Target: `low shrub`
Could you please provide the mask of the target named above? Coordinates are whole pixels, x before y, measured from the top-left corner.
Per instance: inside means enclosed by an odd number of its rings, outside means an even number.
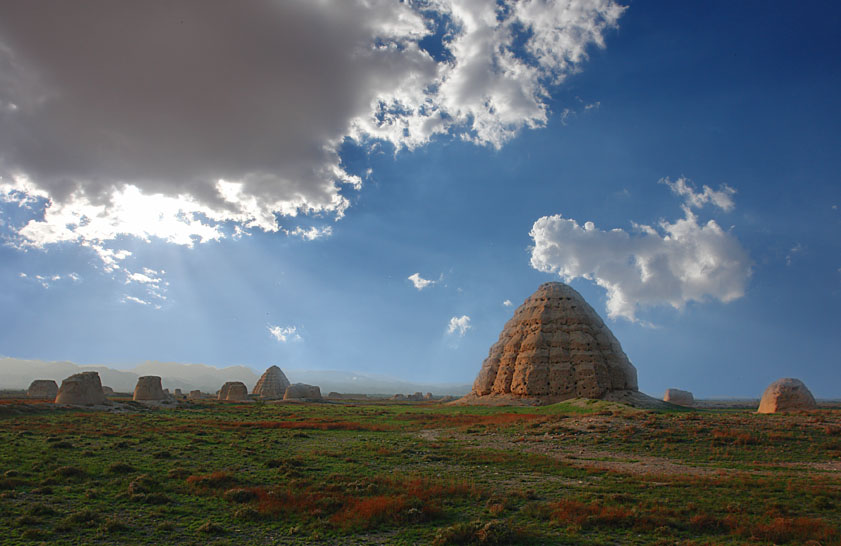
[[[227,501],[238,503],[246,503],[257,499],[257,494],[253,489],[243,488],[233,488],[226,491],[223,496]]]
[[[508,521],[492,520],[483,524],[481,521],[461,522],[448,527],[439,529],[436,533],[433,540],[433,546],[465,545],[505,545],[514,544],[520,541],[521,533],[513,529]]]
[[[135,471],[134,467],[124,462],[116,462],[109,465],[107,469],[109,473],[118,474],[125,474],[130,473]]]
[[[222,526],[211,521],[207,521],[196,529],[200,533],[211,535],[219,535],[224,534],[225,530]]]
[[[750,537],[778,544],[782,543],[806,541],[811,540],[826,543],[831,540],[836,540],[839,536],[839,531],[822,520],[805,517],[785,518],[774,518],[771,522],[756,524],[750,528]]]
[[[80,478],[86,475],[85,471],[77,467],[71,466],[63,466],[56,469],[54,473],[57,476],[67,478]]]
[[[230,487],[237,484],[237,480],[228,473],[223,471],[219,471],[205,475],[195,475],[189,476],[186,480],[186,484],[202,489],[217,489],[225,487]]]
[[[155,480],[147,474],[142,474],[133,479],[128,486],[128,494],[132,496],[149,493],[156,485]]]

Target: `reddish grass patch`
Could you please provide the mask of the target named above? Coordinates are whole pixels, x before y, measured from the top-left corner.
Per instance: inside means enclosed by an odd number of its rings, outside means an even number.
[[[440,428],[457,427],[478,425],[495,426],[517,424],[539,420],[547,421],[547,416],[538,414],[518,413],[501,413],[489,415],[457,414],[417,414],[412,413],[396,416],[397,419],[416,422],[425,428]]]
[[[344,530],[357,529],[368,529],[384,523],[399,523],[407,517],[407,500],[405,496],[393,496],[383,495],[373,497],[357,499],[348,499],[342,508],[330,518],[331,524]]]
[[[340,476],[332,476],[330,481],[333,485],[318,488],[311,486],[260,488],[250,489],[256,494],[258,511],[265,515],[285,515],[294,514],[304,517],[327,518],[331,526],[344,531],[365,530],[384,525],[395,525],[410,521],[424,521],[438,516],[442,513],[441,503],[446,500],[478,496],[479,492],[472,484],[465,482],[444,483],[420,477],[375,478],[371,481],[349,480]]]
[[[324,498],[324,494],[301,488],[295,490],[279,487],[268,490],[260,487],[254,490],[257,495],[259,513],[273,515],[294,513],[305,515],[314,515],[320,512],[318,501]]]
[[[554,505],[554,509],[552,513],[552,518],[562,524],[579,526],[583,528],[595,526],[616,527],[632,527],[636,523],[640,522],[641,518],[635,516],[633,512],[627,508],[616,506],[606,506],[596,503],[586,503],[574,500],[562,500]]]
[[[753,525],[749,532],[751,537],[775,543],[785,543],[795,541],[815,540],[823,544],[831,543],[838,544],[839,535],[838,530],[820,519],[804,517],[788,518],[779,517],[774,519],[770,522]]]
[[[219,471],[210,474],[202,475],[191,475],[186,480],[187,484],[200,489],[214,489],[227,488],[231,487],[237,483],[237,479],[229,474],[229,472]]]
[[[359,431],[383,431],[394,430],[394,427],[381,424],[365,423],[354,421],[345,421],[326,419],[306,419],[295,421],[211,421],[210,423],[224,429],[232,430],[253,428],[254,429],[280,429],[303,430],[336,430]]]
[[[742,446],[758,444],[759,440],[754,436],[747,432],[741,431],[734,429],[717,429],[712,431],[711,435],[715,444],[733,444]]]
[[[690,528],[699,532],[705,532],[718,531],[724,528],[724,522],[717,518],[705,512],[701,512],[692,516],[689,521]]]

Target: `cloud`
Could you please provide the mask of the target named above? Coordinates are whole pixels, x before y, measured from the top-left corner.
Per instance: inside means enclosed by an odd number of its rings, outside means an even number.
[[[75,244],[93,249],[107,267],[117,267],[123,251],[113,246],[116,239],[126,236],[187,246],[236,236],[253,229],[316,239],[330,232],[295,227],[295,218],[305,214],[339,220],[351,204],[346,192],[360,188],[363,180],[346,169],[338,150],[348,138],[366,147],[388,142],[398,149],[419,147],[440,135],[499,148],[522,130],[546,125],[551,89],[580,68],[590,46],[605,47],[604,34],[615,26],[624,9],[612,0],[534,0],[401,2],[397,0],[349,0],[228,3],[182,0],[171,4],[118,2],[76,3],[49,1],[3,3],[0,13],[0,200],[32,208],[31,220],[14,230],[18,247]]]
[[[138,282],[144,284],[157,284],[161,280],[158,278],[154,278],[150,277],[145,274],[141,273],[133,273],[128,276],[126,283],[133,282]]]
[[[751,271],[751,262],[746,251],[732,233],[723,230],[713,219],[701,224],[688,205],[683,205],[684,217],[671,223],[663,219],[656,227],[634,224],[631,233],[621,229],[601,230],[592,222],[585,222],[583,226],[575,220],[556,215],[542,217],[535,222],[530,233],[535,243],[531,253],[531,266],[539,271],[556,273],[567,282],[577,278],[592,280],[607,290],[607,311],[610,318],[623,317],[633,320],[639,306],[669,305],[680,310],[687,302],[711,299],[727,302],[743,297]]]
[[[786,266],[791,266],[794,260],[795,256],[800,254],[803,252],[804,248],[800,243],[796,243],[789,251],[786,256],[785,259]]]
[[[734,204],[732,197],[737,191],[725,184],[721,185],[719,190],[713,190],[708,186],[704,185],[701,192],[696,192],[693,184],[691,180],[682,177],[673,182],[668,178],[661,179],[660,182],[668,186],[674,193],[683,197],[686,205],[692,208],[700,208],[709,203],[727,212],[732,211]]]
[[[158,301],[155,308],[161,309],[160,302],[167,300],[166,293],[169,283],[164,280],[165,270],[156,270],[144,267],[142,273],[136,272],[125,271],[126,277],[124,284],[129,285],[136,285],[145,293],[144,297],[153,299]]]
[[[284,343],[288,341],[298,341],[302,339],[300,335],[297,332],[297,328],[294,326],[283,327],[275,325],[268,325],[267,327],[270,334],[273,337],[278,341]]]
[[[296,236],[304,240],[310,241],[322,238],[326,238],[332,236],[332,226],[317,227],[313,226],[308,229],[306,229],[299,226],[292,230],[284,230],[287,235]]]
[[[124,295],[122,301],[125,302],[131,302],[136,303],[142,305],[149,305],[152,303],[151,302],[132,296],[128,295]]]
[[[34,275],[29,275],[24,272],[19,272],[18,277],[22,279],[33,281],[39,284],[45,289],[49,289],[56,283],[63,280],[68,280],[77,283],[81,281],[81,277],[77,273],[73,272],[63,275],[58,274],[46,275],[42,275],[38,274]]]
[[[514,306],[510,299],[507,299],[503,301],[503,306],[508,307]]]
[[[422,278],[419,273],[414,273],[407,278],[410,280],[414,286],[419,292],[428,286],[435,284],[438,281],[427,279]]]
[[[449,322],[447,329],[447,334],[451,335],[455,334],[462,338],[470,328],[471,330],[470,317],[466,315],[462,315],[461,317],[452,317]]]

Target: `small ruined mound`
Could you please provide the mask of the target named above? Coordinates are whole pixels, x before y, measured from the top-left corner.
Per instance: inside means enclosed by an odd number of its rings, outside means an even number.
[[[102,389],[104,395],[109,396],[115,395],[115,391],[109,386],[103,386]]]
[[[423,393],[419,392],[415,392],[414,394],[411,394],[407,396],[407,400],[412,401],[423,401],[424,397]]]
[[[241,401],[248,400],[248,393],[247,388],[244,383],[237,381],[232,382],[226,382],[220,391],[218,397],[219,400],[236,401]]]
[[[694,405],[694,398],[692,392],[674,388],[670,388],[665,391],[663,401],[668,402],[672,404],[690,407]]]
[[[295,383],[288,386],[283,396],[283,400],[292,400],[301,399],[318,400],[322,399],[321,393],[319,387],[300,383]]]
[[[368,399],[368,395],[363,393],[340,393],[335,391],[331,391],[327,396],[328,399],[347,400],[364,400]]]
[[[104,405],[109,403],[105,397],[103,392],[100,378],[98,373],[93,371],[88,371],[75,374],[63,380],[55,399],[55,403],[59,404],[80,405]]]
[[[390,400],[403,401],[407,399],[406,395],[399,393],[390,397]]]
[[[162,388],[161,379],[159,376],[143,376],[139,377],[134,390],[133,397],[133,401],[166,401],[168,397]]]
[[[186,397],[190,400],[195,400],[204,398],[204,397],[203,393],[199,390],[191,390],[188,396]]]
[[[502,401],[526,397],[536,404],[547,404],[578,397],[589,398],[602,398],[612,391],[637,391],[637,373],[614,336],[598,315],[579,293],[569,286],[559,282],[544,283],[517,309],[490,350],[475,381],[471,394],[462,399],[463,403],[485,403],[484,397],[499,397]]]
[[[282,371],[278,366],[273,365],[267,369],[258,381],[251,394],[257,395],[264,399],[278,399],[283,398],[287,388],[290,386],[290,382]]]
[[[30,385],[27,391],[27,397],[33,399],[55,399],[58,393],[58,384],[53,380],[34,380]]]
[[[803,382],[797,379],[791,378],[783,378],[769,385],[763,393],[758,409],[758,413],[773,413],[792,410],[807,410],[816,408],[816,402],[812,394]]]

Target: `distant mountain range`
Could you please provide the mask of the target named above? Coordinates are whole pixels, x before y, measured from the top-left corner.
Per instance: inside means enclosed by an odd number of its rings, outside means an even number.
[[[247,366],[235,366],[219,368],[202,364],[188,364],[169,362],[147,361],[131,369],[120,370],[98,365],[79,365],[66,361],[49,362],[45,361],[0,357],[0,389],[26,389],[34,379],[53,379],[60,385],[62,379],[82,371],[95,371],[99,373],[103,385],[108,386],[119,392],[133,392],[138,376],[155,375],[162,377],[162,386],[171,390],[178,388],[185,392],[196,389],[214,394],[226,381],[242,381],[251,390],[256,383],[260,374]],[[472,387],[467,384],[437,383],[415,383],[385,376],[341,371],[283,369],[289,381],[318,385],[325,396],[330,392],[391,395],[397,393],[431,392],[436,395],[465,395]]]

